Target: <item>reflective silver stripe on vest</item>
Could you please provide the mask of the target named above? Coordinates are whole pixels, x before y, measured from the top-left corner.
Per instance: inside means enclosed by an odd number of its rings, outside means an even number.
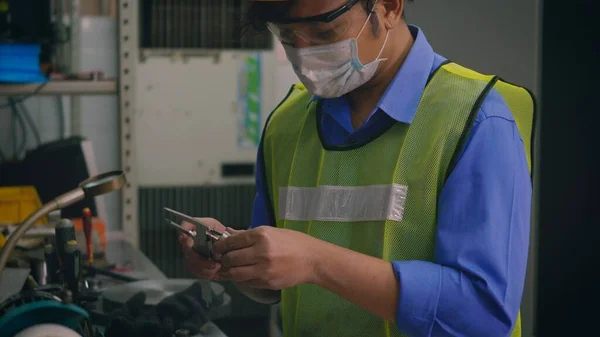
[[[407,193],[407,186],[396,184],[389,185],[375,185],[358,187],[338,186],[300,187],[279,187],[279,198],[278,215],[281,220],[310,221],[330,221],[347,222],[370,221],[381,221],[385,220],[402,221]]]

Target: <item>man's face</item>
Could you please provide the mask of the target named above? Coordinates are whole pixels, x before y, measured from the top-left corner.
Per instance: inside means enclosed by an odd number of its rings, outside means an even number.
[[[358,37],[359,55],[361,62],[368,63],[375,59],[381,48],[386,34],[385,28],[382,23],[384,7],[379,4],[375,5],[375,11],[371,16],[375,16],[367,21],[368,16],[364,1],[357,1],[350,9],[333,20],[328,22],[306,22],[275,25],[282,43],[288,44],[298,48],[325,45],[349,39]],[[350,0],[296,0],[289,12],[289,18],[304,18],[313,17],[337,10],[348,4]],[[371,6],[375,1],[369,1]],[[359,33],[364,24],[364,30]]]

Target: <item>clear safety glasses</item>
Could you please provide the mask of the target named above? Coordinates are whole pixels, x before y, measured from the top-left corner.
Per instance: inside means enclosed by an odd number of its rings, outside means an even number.
[[[266,25],[272,33],[284,44],[292,45],[296,41],[301,40],[310,45],[321,45],[333,43],[338,41],[344,37],[351,27],[351,18],[347,15],[343,15],[351,9],[360,0],[350,0],[343,6],[335,10],[326,13],[311,17],[286,19],[279,22],[270,22]]]

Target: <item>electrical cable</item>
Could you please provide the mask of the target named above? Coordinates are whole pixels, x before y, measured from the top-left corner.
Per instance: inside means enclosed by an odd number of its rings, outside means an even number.
[[[57,102],[58,113],[59,123],[59,139],[64,139],[66,135],[65,134],[65,123],[64,108],[62,98],[62,96],[56,96]]]
[[[30,93],[26,94],[26,95],[16,99],[9,97],[7,103],[0,105],[0,109],[9,108],[11,109],[13,115],[12,122],[13,150],[13,155],[15,158],[26,149],[27,139],[27,132],[22,117],[16,109],[16,104],[21,103],[31,97],[36,95],[47,85],[50,80],[48,80],[41,84]],[[23,134],[23,138],[20,152],[17,146],[17,142],[16,125],[17,121],[20,123]],[[64,118],[61,107],[60,116],[61,128],[61,140],[64,136]],[[39,131],[35,125],[31,122],[31,127],[36,129],[35,133],[38,146],[41,142],[41,137],[39,137]],[[9,158],[0,149],[0,159],[2,162],[7,160]],[[23,105],[27,115],[28,120],[32,121],[32,120],[25,106]],[[45,75],[49,79],[53,71],[48,71]]]
[[[21,157],[21,155],[27,150],[28,136],[26,123],[24,120],[22,115],[16,111],[17,114],[16,115],[17,120],[19,123],[21,127],[22,136],[21,143],[16,159],[22,158]],[[17,107],[16,104],[14,105],[15,111]]]
[[[11,157],[15,158],[17,155],[18,150],[17,133],[16,128],[17,130],[17,119],[12,109],[10,109],[11,111],[11,132],[12,138],[13,152],[13,156]],[[11,99],[9,98],[8,102],[11,104],[10,107],[12,107],[12,103]]]
[[[13,117],[13,121],[18,122],[21,128],[22,137],[21,144],[20,148],[17,148],[17,142],[16,125],[14,125],[13,132],[13,139],[15,148],[15,153],[13,153],[14,159],[18,159],[22,153],[26,150],[27,142],[27,131],[26,127],[25,122],[23,118],[17,109],[17,106],[13,98],[9,98],[9,101]]]
[[[26,106],[22,102],[18,102],[18,106],[20,106],[21,110],[22,113],[25,118],[25,120],[33,133],[36,140],[37,146],[39,146],[42,144],[41,140],[41,136],[39,130]]]

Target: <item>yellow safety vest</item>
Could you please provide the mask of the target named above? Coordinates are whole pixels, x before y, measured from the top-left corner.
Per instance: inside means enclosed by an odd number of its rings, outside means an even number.
[[[325,149],[318,129],[319,101],[310,103],[311,94],[300,84],[293,86],[288,95],[269,117],[263,138],[266,178],[270,201],[278,227],[296,230],[328,242],[388,261],[405,260],[433,261],[437,216],[437,204],[441,190],[453,164],[455,154],[459,153],[475,116],[490,90],[495,89],[500,93],[511,110],[523,140],[530,171],[533,118],[535,109],[533,96],[525,89],[505,82],[494,76],[486,76],[452,63],[446,63],[436,71],[425,89],[412,124],[396,123],[381,134],[363,143]],[[393,323],[384,320],[332,293],[314,285],[307,284],[282,290],[282,310],[284,337],[329,337],[334,336],[355,337],[403,336]],[[511,336],[521,336],[520,314]]]

